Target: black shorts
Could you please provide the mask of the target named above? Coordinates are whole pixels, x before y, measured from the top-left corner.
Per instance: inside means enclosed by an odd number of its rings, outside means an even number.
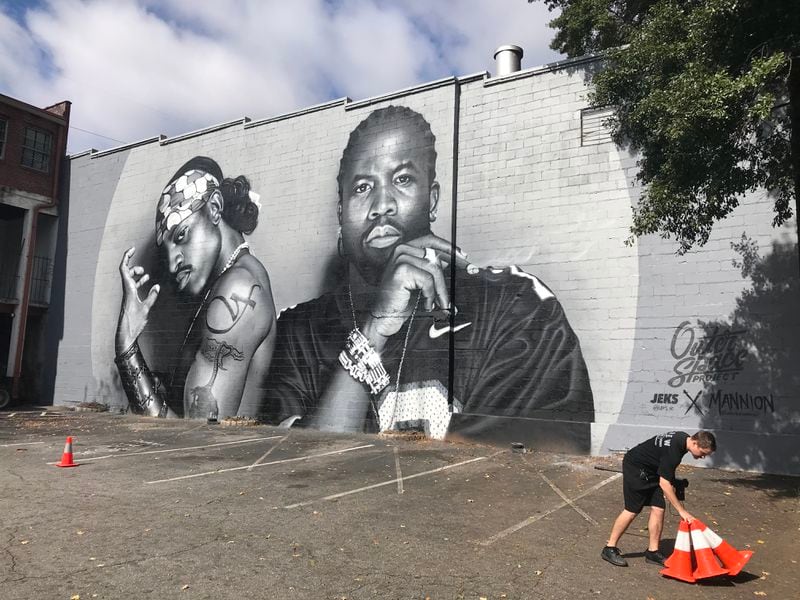
[[[623,483],[624,505],[626,510],[638,514],[644,506],[650,506],[665,509],[665,499],[659,484],[660,476],[648,474],[641,469],[623,461]]]

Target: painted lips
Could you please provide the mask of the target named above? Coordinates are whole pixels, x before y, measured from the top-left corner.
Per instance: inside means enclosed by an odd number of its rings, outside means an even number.
[[[365,241],[366,245],[372,248],[381,249],[389,247],[397,243],[401,237],[400,231],[391,225],[380,225],[373,228],[369,233]]]
[[[183,290],[186,286],[190,277],[191,273],[191,267],[187,266],[183,266],[177,273],[175,277],[179,290]]]

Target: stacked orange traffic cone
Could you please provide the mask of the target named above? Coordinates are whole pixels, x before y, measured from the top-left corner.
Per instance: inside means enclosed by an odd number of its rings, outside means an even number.
[[[55,465],[61,467],[74,467],[80,464],[73,462],[72,437],[68,435],[62,457],[60,462]]]
[[[690,528],[688,521],[681,520],[679,526],[679,530],[676,538],[674,550],[670,556],[665,562],[665,568],[660,571],[662,575],[691,583],[696,581],[692,564],[692,550]]]
[[[693,574],[696,579],[702,579],[714,577],[727,574],[728,570],[720,566],[709,543],[702,530],[696,525],[697,521],[693,521],[690,525],[691,537],[694,557],[697,565]]]
[[[744,566],[754,553],[748,550],[744,551],[739,551],[700,521],[696,520],[692,523],[692,527],[697,529],[702,532],[715,556],[720,560],[730,576],[735,576],[740,573]]]

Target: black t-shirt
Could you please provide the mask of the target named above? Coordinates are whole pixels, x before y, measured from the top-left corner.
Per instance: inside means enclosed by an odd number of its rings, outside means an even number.
[[[438,434],[430,437],[441,437],[454,413],[513,418],[564,419],[590,423],[594,416],[592,392],[578,339],[568,323],[564,311],[552,292],[538,279],[512,266],[504,269],[482,269],[473,276],[461,271],[456,275],[458,311],[453,329],[454,342],[453,405],[448,409],[450,330],[447,322],[437,322],[418,313],[408,334],[408,322],[388,343],[381,356],[392,382],[377,401],[383,411],[383,402],[396,396],[395,388],[400,362],[405,354],[399,392],[419,405],[443,406]],[[301,425],[317,412],[318,402],[338,365],[338,355],[353,324],[346,285],[338,290],[284,311],[278,320],[276,346],[264,395],[264,414],[274,424],[294,415],[303,417]],[[407,352],[403,350],[408,335]]]
[[[681,431],[671,431],[653,437],[630,449],[625,456],[625,462],[645,471],[649,475],[662,477],[674,484],[675,471],[687,451],[686,442],[690,435]]]

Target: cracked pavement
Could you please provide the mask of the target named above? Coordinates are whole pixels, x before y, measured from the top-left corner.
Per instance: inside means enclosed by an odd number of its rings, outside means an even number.
[[[213,426],[119,415],[68,412],[51,408],[0,412],[0,584],[3,599],[177,598],[400,599],[637,598],[659,600],[686,594],[702,599],[789,598],[796,594],[800,478],[680,467],[689,480],[688,509],[736,547],[756,552],[741,574],[690,585],[660,576],[656,567],[645,564],[646,518],[639,517],[619,545],[632,566],[616,569],[598,557],[622,503],[621,480],[606,469],[618,469],[620,457],[579,457],[541,452],[517,454],[503,448],[367,435],[341,435],[299,430],[286,431],[264,426]],[[60,469],[48,463],[59,461],[66,435],[73,435],[77,468]],[[670,551],[679,519],[668,510],[663,547]],[[398,464],[404,481],[397,485]]]

